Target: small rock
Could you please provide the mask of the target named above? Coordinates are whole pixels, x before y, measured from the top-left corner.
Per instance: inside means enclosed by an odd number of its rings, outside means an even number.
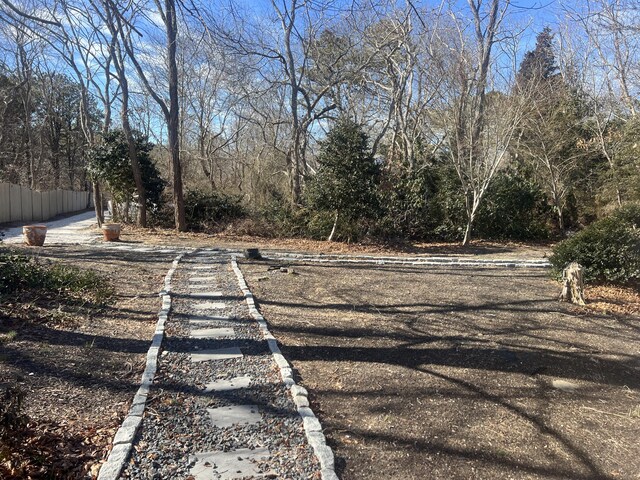
[[[553,388],[566,392],[575,392],[579,387],[578,385],[564,380],[553,380],[552,383]]]

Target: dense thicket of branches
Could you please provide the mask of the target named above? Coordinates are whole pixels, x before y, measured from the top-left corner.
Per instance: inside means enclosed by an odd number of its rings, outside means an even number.
[[[640,3],[636,0],[595,0],[556,6],[557,26],[536,31],[527,22],[534,13],[512,6],[508,0],[470,0],[466,2],[400,1],[271,0],[257,6],[252,2],[176,0],[1,0],[0,5],[0,179],[41,188],[88,188],[91,179],[86,168],[90,155],[114,127],[129,140],[128,160],[142,209],[139,221],[144,223],[144,190],[132,132],[137,130],[157,144],[152,156],[171,187],[177,229],[185,229],[182,181],[187,189],[237,195],[253,210],[272,209],[275,202],[291,214],[308,206],[307,184],[316,173],[321,142],[339,117],[361,126],[380,174],[376,202],[381,234],[454,237],[468,242],[475,230],[485,236],[488,211],[505,211],[496,201],[509,205],[508,195],[532,198],[532,211],[517,218],[536,218],[524,231],[560,231],[593,221],[614,207],[640,199],[640,123],[638,116],[640,85]]]

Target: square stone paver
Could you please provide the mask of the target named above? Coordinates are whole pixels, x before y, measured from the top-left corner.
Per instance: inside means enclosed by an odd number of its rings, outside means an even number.
[[[258,410],[258,405],[233,405],[222,407],[207,409],[213,426],[220,428],[229,427],[238,424],[258,424],[262,419],[262,417]]]
[[[242,358],[243,355],[239,347],[232,347],[228,348],[196,351],[191,353],[191,361],[193,362],[212,361],[237,358]]]
[[[252,379],[250,376],[246,375],[244,376],[240,376],[229,379],[219,380],[215,382],[210,383],[205,385],[205,392],[221,392],[230,391],[243,388],[248,388]]]
[[[194,338],[203,339],[216,339],[230,337],[234,337],[235,333],[233,328],[222,327],[220,328],[212,328],[191,330],[190,337]]]
[[[224,302],[223,302],[202,302],[198,303],[195,303],[193,306],[194,309],[199,310],[223,309],[227,306]]]
[[[202,282],[211,282],[216,280],[216,276],[195,276],[189,278],[189,281],[193,283]]]
[[[204,282],[200,283],[193,283],[189,284],[189,289],[192,290],[202,290],[214,288],[217,288],[217,285],[213,282]]]
[[[270,458],[270,453],[268,449],[264,448],[252,449],[240,449],[228,452],[211,452],[199,453],[189,457],[189,462],[194,465],[190,470],[190,474],[197,480],[210,480],[217,478],[226,480],[247,477],[255,477],[262,478],[263,476],[257,467],[257,461]]]
[[[189,323],[195,326],[207,324],[214,322],[226,321],[227,322],[236,321],[235,317],[226,316],[210,315],[198,315],[196,316],[191,316],[189,319]]]
[[[193,292],[189,294],[189,298],[190,297],[198,299],[211,299],[220,298],[223,296],[223,292],[219,291],[206,291],[204,292]]]

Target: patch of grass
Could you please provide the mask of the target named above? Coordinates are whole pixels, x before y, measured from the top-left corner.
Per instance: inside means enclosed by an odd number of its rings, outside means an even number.
[[[17,321],[25,321],[58,325],[77,323],[79,319],[88,317],[110,301],[115,291],[108,281],[96,272],[38,258],[14,253],[8,250],[0,250],[0,318],[11,319],[7,325]]]
[[[16,338],[17,334],[16,330],[11,330],[5,333],[0,333],[0,344],[3,343],[7,343],[12,341]]]

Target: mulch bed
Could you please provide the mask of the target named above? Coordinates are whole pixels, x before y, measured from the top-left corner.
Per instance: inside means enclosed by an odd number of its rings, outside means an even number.
[[[0,445],[0,478],[60,478],[69,479],[94,477],[110,449],[113,436],[125,415],[138,386],[160,306],[158,294],[173,256],[169,254],[142,254],[75,246],[50,246],[22,250],[46,260],[53,260],[100,272],[115,291],[112,301],[105,305],[86,303],[64,304],[46,299],[21,296],[3,297],[0,307],[0,378],[23,391],[25,395],[23,409],[27,422],[26,427],[13,437],[10,445]]]
[[[296,274],[270,269],[270,262],[245,261],[241,268],[286,358],[293,363],[301,383],[309,389],[314,411],[318,414],[337,457],[338,474],[345,479],[495,478],[558,478],[607,479],[636,478],[640,469],[637,440],[640,429],[640,324],[632,291],[601,288],[585,292],[596,301],[586,309],[557,302],[560,286],[543,271],[518,269],[425,268],[361,265],[289,265]],[[625,304],[623,311],[614,309],[613,304]]]
[[[355,243],[318,241],[301,238],[273,238],[227,233],[208,234],[203,232],[177,232],[171,229],[161,228],[142,229],[132,225],[125,225],[120,238],[127,242],[157,245],[168,245],[212,248],[224,248],[239,249],[251,247],[274,251],[331,254],[442,255],[489,256],[493,258],[542,258],[551,255],[551,243],[494,242],[474,239],[468,246],[461,246],[460,242],[429,242],[391,241],[386,243],[367,241]]]

